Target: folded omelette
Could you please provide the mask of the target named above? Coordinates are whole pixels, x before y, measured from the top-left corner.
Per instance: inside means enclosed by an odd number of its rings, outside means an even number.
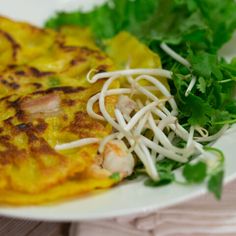
[[[116,68],[123,68],[129,63],[130,68],[143,67],[151,68],[160,67],[160,58],[143,45],[136,39],[127,33],[123,32],[110,41],[104,42],[106,46],[105,52],[101,51],[96,45],[89,30],[77,27],[67,26],[61,28],[58,32],[47,29],[41,29],[25,23],[16,22],[0,16],[0,164],[0,204],[27,205],[56,201],[71,197],[76,197],[95,190],[108,188],[118,183],[118,179],[111,176],[103,176],[97,175],[90,171],[92,166],[96,160],[98,145],[93,144],[64,151],[55,151],[55,145],[69,142],[88,137],[103,138],[112,133],[112,128],[106,122],[95,120],[89,117],[86,111],[86,105],[89,98],[99,92],[103,86],[104,80],[92,85],[86,81],[86,76],[91,69],[98,71],[110,71]],[[116,96],[111,96],[106,99],[107,110],[112,114],[117,101]],[[113,84],[114,87],[119,87],[119,84]]]

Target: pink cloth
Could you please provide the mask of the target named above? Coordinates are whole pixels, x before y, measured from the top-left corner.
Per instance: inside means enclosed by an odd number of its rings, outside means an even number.
[[[127,217],[102,221],[74,223],[71,227],[70,236],[103,236],[107,235],[112,236],[236,236],[236,180],[226,186],[224,191],[222,201],[216,201],[212,195],[208,194],[180,204],[148,214],[139,216]]]

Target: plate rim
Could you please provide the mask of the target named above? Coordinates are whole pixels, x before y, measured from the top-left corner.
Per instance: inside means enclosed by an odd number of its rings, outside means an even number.
[[[33,215],[30,211],[28,214],[26,208],[31,208],[32,206],[26,207],[27,206],[21,207],[14,207],[10,209],[11,211],[8,212],[8,207],[0,207],[0,216],[13,217],[13,218],[42,221],[53,222],[74,222],[82,220],[89,221],[98,220],[102,220],[111,218],[131,216],[133,215],[151,213],[154,211],[163,209],[164,208],[173,206],[195,198],[207,193],[208,192],[205,185],[200,185],[199,188],[194,190],[188,194],[184,195],[185,196],[180,196],[176,199],[173,198],[172,200],[168,201],[162,205],[158,204],[157,205],[148,203],[150,204],[145,207],[145,206],[130,210],[123,209],[119,210],[114,210],[111,212],[100,213],[102,212],[97,213],[92,216],[91,214],[83,215],[79,214],[75,216],[76,215],[66,216],[62,217],[62,215],[54,215],[54,217],[47,217],[46,212],[47,211],[43,211],[38,217],[36,211]],[[224,187],[231,182],[236,179],[236,169],[235,172],[225,177],[224,182]],[[53,208],[58,206],[56,204],[48,207],[49,211],[53,211]],[[37,212],[37,206],[34,206],[33,207]],[[24,208],[24,211],[21,211],[21,208]],[[5,15],[3,14],[0,13],[0,15]],[[74,201],[79,201],[78,199]],[[44,216],[41,215],[44,213]]]
[[[131,210],[113,210],[112,213],[94,214],[94,217],[89,214],[84,216],[78,214],[75,218],[73,214],[72,216],[67,216],[63,218],[60,216],[54,216],[54,218],[42,216],[33,215],[21,212],[20,209],[23,207],[18,207],[12,210],[17,210],[12,213],[10,212],[4,211],[4,208],[0,208],[0,216],[12,217],[14,218],[39,221],[56,222],[70,222],[85,221],[104,220],[113,218],[126,217],[137,215],[148,214],[158,210],[180,204],[186,201],[189,201],[193,199],[204,195],[205,194],[209,194],[206,188],[205,188],[203,184],[200,188],[185,196],[181,196],[177,199],[168,202],[161,205],[153,205],[135,209]],[[234,174],[227,176],[224,180],[224,188],[228,184],[236,179],[236,171]],[[57,207],[57,205],[53,205],[51,209],[49,210],[53,210],[53,207]],[[33,206],[36,207],[38,206]]]

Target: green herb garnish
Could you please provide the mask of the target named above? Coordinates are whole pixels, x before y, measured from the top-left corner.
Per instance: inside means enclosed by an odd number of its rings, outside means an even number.
[[[183,175],[188,182],[191,183],[199,183],[203,182],[207,175],[207,165],[203,162],[200,161],[200,162],[193,164],[189,164],[189,163],[184,166],[183,171]]]
[[[218,56],[218,51],[231,37],[236,27],[236,5],[234,0],[162,0],[108,0],[105,4],[96,7],[90,12],[75,11],[70,13],[59,12],[46,22],[46,27],[57,29],[64,25],[76,25],[90,27],[96,41],[102,48],[104,40],[111,38],[122,31],[128,31],[144,42],[151,49],[160,55],[163,67],[173,72],[173,77],[169,84],[179,109],[178,122],[188,129],[191,125],[204,127],[212,135],[221,129],[223,125],[236,123],[236,102],[234,96],[236,85],[236,58],[229,63]],[[222,152],[214,148],[204,147],[208,151],[213,151],[219,158],[218,164],[215,169],[209,170],[207,164],[203,161],[193,164],[183,164],[183,175],[188,185],[208,181],[208,190],[220,199],[222,190],[224,158]],[[156,187],[168,184],[176,181],[172,171],[181,165],[165,158],[163,162],[158,162],[157,167],[160,179],[156,181],[149,179],[145,180],[145,185]],[[160,45],[163,42],[167,43],[179,54],[188,60],[191,64],[191,68],[186,68],[174,60],[161,50]],[[193,76],[196,78],[196,83],[188,96],[186,96],[186,90]],[[50,82],[52,87],[59,85],[57,79]],[[111,178],[119,181],[120,177],[116,172]],[[137,177],[140,173],[137,170],[130,178]]]
[[[218,171],[212,175],[211,176],[208,182],[208,190],[214,194],[217,199],[220,199],[222,194],[223,183],[224,171],[222,170],[220,170]]]
[[[109,178],[117,182],[119,182],[121,178],[120,173],[116,172],[117,173],[113,173],[113,174],[109,176]]]
[[[60,85],[61,83],[59,78],[57,77],[49,77],[48,82],[48,86],[51,87],[56,87]]]

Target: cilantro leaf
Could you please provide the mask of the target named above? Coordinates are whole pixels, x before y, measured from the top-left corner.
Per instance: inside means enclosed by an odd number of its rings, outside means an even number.
[[[207,152],[208,151],[212,152],[216,154],[216,164],[212,170],[210,167],[209,171],[208,188],[208,190],[214,194],[217,199],[220,199],[222,194],[223,187],[224,169],[224,164],[225,160],[224,153],[220,150],[217,148],[209,146],[205,146],[204,148]]]
[[[188,117],[188,121],[190,125],[199,125],[203,126],[210,122],[210,119],[213,112],[213,110],[209,103],[204,100],[201,97],[191,94],[186,98],[186,100],[181,110],[184,115]]]
[[[224,121],[233,123],[236,106],[234,95],[233,96],[236,85],[233,73],[233,71],[236,67],[233,63],[227,65],[226,69],[226,62],[220,60],[214,55],[204,52],[200,52],[196,53],[190,52],[190,57],[192,64],[192,72],[197,78],[196,86],[192,90],[190,95],[186,97],[185,92],[190,82],[191,77],[187,79],[182,73],[180,67],[175,67],[175,72],[172,83],[170,81],[171,93],[174,94],[180,110],[179,118],[180,122],[185,123],[187,122],[190,125],[200,125],[205,127],[205,128],[217,131],[220,127],[213,128],[214,124],[221,122],[223,125]],[[225,116],[222,114],[228,114]]]
[[[159,176],[160,179],[157,181],[150,179],[150,178],[145,181],[144,183],[146,186],[157,187],[167,185],[171,183],[175,180],[175,177],[172,171],[176,167],[177,163],[171,160],[163,160],[162,162],[158,163],[157,164],[157,169]]]
[[[201,93],[205,93],[206,91],[206,85],[207,87],[206,83],[206,79],[205,81],[204,77],[200,77],[198,80],[197,88],[198,88]]]
[[[203,162],[199,161],[201,162],[199,162],[195,164],[186,164],[184,167],[183,171],[183,175],[188,182],[193,183],[201,183],[206,178],[207,174],[207,165]]]
[[[167,177],[169,178],[161,178],[160,180],[156,181],[149,178],[146,181],[145,179],[144,185],[151,187],[158,187],[167,185],[173,182],[174,178],[170,176]]]
[[[198,75],[203,77],[208,78],[212,75],[213,75],[219,80],[220,80],[224,77],[223,76],[220,69],[219,68],[218,59],[216,55],[210,54],[202,51],[191,56],[190,61],[191,64],[194,72]]]
[[[208,190],[214,194],[217,199],[220,199],[222,194],[223,183],[224,171],[222,170],[220,170],[218,171],[211,176],[210,177],[209,181],[208,182]]]

